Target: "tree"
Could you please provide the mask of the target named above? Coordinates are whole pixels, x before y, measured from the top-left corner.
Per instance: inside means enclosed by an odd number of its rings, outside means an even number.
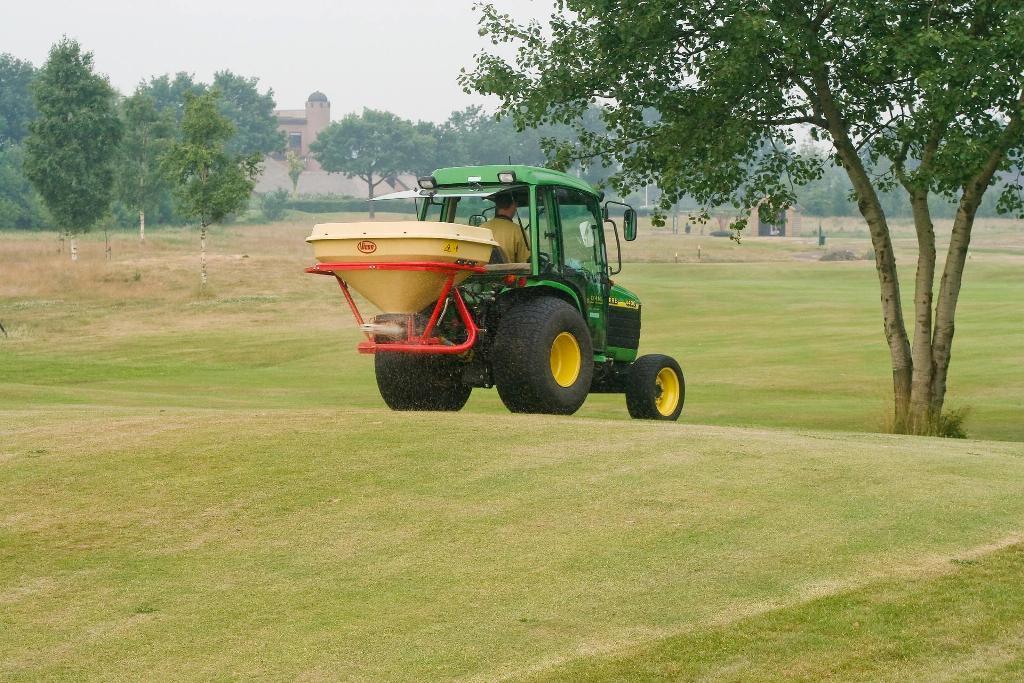
[[[42,207],[37,194],[23,172],[24,149],[20,146],[10,143],[0,143],[0,228],[11,228],[22,229],[42,227],[45,221],[42,211]]]
[[[364,109],[362,114],[349,114],[340,121],[333,123],[320,133],[310,149],[323,168],[329,172],[339,172],[351,178],[356,177],[366,182],[368,188],[369,218],[374,219],[374,208],[373,199],[376,187],[385,180],[401,173],[415,170],[420,163],[423,147],[435,144],[432,139],[416,130],[412,122],[400,118],[390,112]]]
[[[207,282],[206,235],[209,225],[223,221],[229,215],[243,207],[251,194],[260,170],[261,155],[257,153],[243,156],[229,153],[227,147],[235,132],[233,124],[218,112],[219,92],[213,91],[198,96],[188,95],[181,127],[181,139],[172,146],[164,160],[164,167],[175,184],[175,195],[182,212],[186,217],[197,220],[200,226],[201,267],[200,273],[201,289],[205,289]]]
[[[39,72],[34,88],[34,102],[39,116],[30,123],[25,145],[24,172],[42,198],[59,227],[71,233],[71,259],[77,260],[76,233],[88,230],[108,211],[114,189],[115,161],[123,130],[116,109],[116,95],[105,77],[94,73],[92,53],[82,51],[77,41],[65,37],[52,47],[47,61]]]
[[[118,177],[118,196],[124,204],[138,212],[140,243],[145,241],[146,211],[157,204],[167,189],[168,184],[160,160],[174,139],[176,125],[171,111],[158,112],[155,100],[140,87],[133,95],[124,101],[122,109],[125,131],[122,143]]]
[[[519,43],[513,64],[495,55],[479,54],[475,70],[462,76],[464,86],[501,97],[503,109],[521,125],[568,121],[599,100],[610,135],[581,134],[580,144],[557,150],[556,160],[596,157],[623,167],[612,179],[622,189],[656,182],[664,192],[663,208],[688,193],[705,207],[732,203],[745,211],[759,204],[767,216],[795,200],[795,188],[821,175],[823,160],[795,151],[795,126],[805,127],[826,148],[828,160],[845,169],[872,239],[881,294],[883,329],[892,362],[895,430],[929,434],[940,430],[954,333],[954,320],[974,218],[988,187],[1021,159],[1024,130],[1022,115],[1024,75],[1024,8],[1012,0],[973,0],[951,3],[917,0],[899,3],[768,0],[653,0],[643,3],[608,0],[559,0],[548,36],[538,22],[522,26],[490,5],[484,5],[480,29],[494,41]],[[881,194],[896,186],[906,191],[918,239],[912,342],[905,322],[891,237]],[[929,201],[933,194],[956,202],[956,213],[936,298],[936,238]],[[1001,209],[1021,214],[1021,183],[1013,180],[998,196]]]
[[[170,112],[178,126],[184,116],[186,99],[188,95],[196,96],[201,95],[207,91],[207,86],[195,80],[193,75],[185,72],[179,72],[172,77],[167,74],[151,78],[149,82],[140,84],[135,92],[151,96],[157,110],[161,113]]]
[[[28,125],[35,117],[36,113],[32,97],[31,86],[37,72],[30,62],[20,60],[6,53],[0,55],[0,143],[21,143],[28,133]]]
[[[285,136],[278,128],[277,120],[274,114],[275,103],[272,89],[260,94],[258,87],[258,79],[240,76],[226,70],[215,73],[212,88],[220,92],[219,111],[233,123],[236,131],[227,147],[227,151],[232,154],[247,155],[258,153],[264,155],[285,150]]]
[[[289,150],[286,154],[286,158],[288,166],[288,174],[293,186],[292,195],[294,197],[298,196],[297,188],[298,182],[301,175],[305,170],[305,159],[293,150]]]

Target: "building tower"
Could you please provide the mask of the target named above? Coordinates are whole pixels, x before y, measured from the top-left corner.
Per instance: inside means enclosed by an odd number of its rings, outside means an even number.
[[[306,128],[302,143],[302,155],[309,155],[309,147],[317,138],[320,132],[330,124],[330,103],[326,95],[319,91],[314,91],[308,98],[305,104],[306,120]]]

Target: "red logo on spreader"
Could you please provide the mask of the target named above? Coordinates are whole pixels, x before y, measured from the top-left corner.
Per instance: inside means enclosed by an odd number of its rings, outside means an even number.
[[[375,252],[377,248],[377,246],[375,242],[368,240],[364,240],[357,243],[357,248],[361,253],[369,254]]]

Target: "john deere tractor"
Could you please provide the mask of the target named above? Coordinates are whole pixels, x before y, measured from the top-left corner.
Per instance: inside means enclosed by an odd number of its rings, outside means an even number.
[[[380,197],[384,200],[415,199],[418,221],[317,225],[311,237],[319,263],[307,271],[335,276],[366,337],[358,350],[375,354],[376,381],[385,403],[394,410],[460,410],[474,389],[496,387],[503,404],[512,412],[575,414],[590,393],[624,393],[629,414],[636,419],[677,420],[684,404],[684,372],[673,358],[655,353],[638,357],[642,308],[638,297],[611,279],[621,270],[619,225],[609,214],[621,212],[622,238],[631,242],[637,233],[635,210],[622,203],[607,201],[586,182],[560,172],[529,166],[512,165],[445,168],[418,179],[418,188]],[[528,244],[529,262],[512,262],[484,224],[492,220],[502,195],[513,195],[518,208],[512,222]],[[384,311],[364,321],[349,287]],[[605,223],[614,237],[614,258],[609,260]]]

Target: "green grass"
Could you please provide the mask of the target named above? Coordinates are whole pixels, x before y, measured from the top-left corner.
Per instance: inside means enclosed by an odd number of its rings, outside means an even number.
[[[373,383],[371,359],[354,353],[357,337],[331,281],[301,274],[308,256],[295,228],[215,233],[211,297],[195,297],[194,260],[184,233],[157,234],[144,251],[116,243],[119,260],[107,265],[85,242],[82,267],[70,270],[45,244],[6,237],[0,256],[0,319],[12,334],[0,342],[0,679],[576,680],[1007,679],[1020,678],[1024,506],[1024,331],[1014,304],[1024,293],[1017,264],[979,256],[967,272],[951,379],[951,404],[972,406],[967,429],[978,441],[874,435],[887,416],[888,374],[872,266],[805,262],[628,264],[619,280],[645,300],[643,350],[677,355],[688,375],[687,405],[679,424],[630,422],[620,396],[595,396],[572,418],[509,415],[492,392],[478,391],[460,415],[398,414],[383,409]]]
[[[16,680],[71,677],[149,678],[294,677],[416,680],[548,673],[557,681],[562,664],[634,647],[681,633],[709,632],[750,616],[803,605],[810,598],[960,568],[949,561],[986,544],[1014,539],[1024,520],[1024,455],[1019,445],[512,416],[398,415],[379,410],[68,409],[6,413],[0,463],[0,602],[0,676]],[[640,658],[653,664],[675,659],[667,645]]]
[[[0,407],[89,402],[101,391],[100,403],[118,405],[237,406],[314,407],[328,405],[379,406],[370,358],[353,353],[357,335],[332,282],[301,275],[300,260],[282,292],[262,285],[247,294],[232,289],[208,299],[161,302],[64,298],[0,300],[0,320],[21,334],[0,344]],[[619,281],[638,292],[644,303],[642,353],[668,353],[680,360],[687,378],[687,403],[682,420],[689,423],[883,431],[890,413],[891,377],[881,326],[874,271],[869,263],[750,263],[744,264],[629,264]],[[946,407],[971,409],[965,426],[972,437],[1024,441],[1024,325],[1013,301],[1024,299],[1024,283],[1017,264],[977,263],[969,270],[962,296]],[[579,413],[580,418],[628,418],[621,395],[594,395]],[[469,403],[470,413],[504,413],[494,391],[477,391]]]

